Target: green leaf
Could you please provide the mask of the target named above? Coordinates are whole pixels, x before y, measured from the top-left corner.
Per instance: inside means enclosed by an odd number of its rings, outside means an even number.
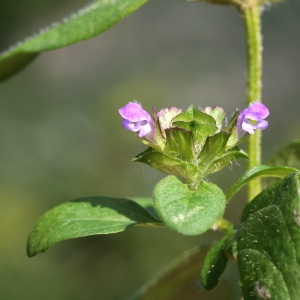
[[[237,257],[241,278],[241,282],[245,299],[279,299],[296,300],[300,298],[300,205],[298,173],[288,175],[288,176],[271,187],[265,190],[260,194],[251,202],[246,207],[243,214],[241,227],[238,234],[237,249]]]
[[[41,52],[57,49],[85,40],[95,37],[112,26],[147,2],[147,0],[98,0],[74,14],[60,23],[55,24],[47,28],[42,30],[37,34],[16,45],[0,56],[0,80],[7,78],[22,68],[37,56]]]
[[[256,178],[263,177],[272,177],[283,178],[287,175],[291,173],[298,172],[298,170],[294,168],[282,166],[270,167],[265,165],[261,165],[255,167],[248,171],[227,191],[226,196],[227,201],[229,201],[235,193],[236,193],[246,184],[250,181]]]
[[[189,108],[182,113],[178,115],[172,120],[173,124],[180,121],[181,122],[185,122],[187,123],[195,121],[201,124],[206,124],[216,126],[216,122],[214,118],[208,114],[204,113],[197,109],[193,106],[190,106]]]
[[[234,128],[236,125],[238,116],[240,115],[240,111],[238,110],[236,110],[232,116],[229,122],[225,128],[222,130],[229,132],[231,132]]]
[[[169,228],[185,235],[198,235],[203,233],[210,229],[215,222],[223,215],[225,207],[225,196],[218,186],[208,182],[202,182],[195,191],[191,191],[187,186],[182,183],[174,176],[168,176],[160,181],[155,187],[153,195],[154,206],[158,215]]]
[[[187,131],[191,132],[193,138],[194,150],[197,156],[202,149],[207,138],[207,137],[212,135],[217,131],[217,127],[215,125],[205,124],[201,124],[195,121],[190,122],[188,123],[180,121],[173,123],[173,126],[176,126]],[[178,131],[178,128],[174,129],[176,130],[177,129]]]
[[[286,166],[294,168],[300,170],[300,140],[296,140],[279,150],[272,158],[268,164],[270,166]],[[272,178],[267,178],[263,180],[263,186],[267,187],[275,182],[276,182],[276,180]]]
[[[238,147],[235,147],[225,152],[221,157],[214,160],[213,161],[210,165],[208,172],[208,174],[210,174],[218,171],[234,161],[240,158],[243,158],[248,159],[248,157],[247,153]]]
[[[191,162],[194,160],[193,144],[192,135],[191,131],[187,131],[179,128],[171,128],[165,130],[166,134],[166,143],[164,151],[166,155],[177,158],[184,161]]]
[[[220,132],[208,138],[207,138],[206,142],[198,158],[201,162],[200,161],[199,167],[203,166],[206,168],[210,163],[212,161],[217,158],[218,158],[223,155],[226,147],[227,142],[230,136],[230,134],[226,132]]]
[[[243,137],[240,139],[239,140],[237,129],[236,130],[237,123],[237,119],[240,113],[239,110],[236,110],[231,119],[227,125],[223,130],[227,132],[231,133],[231,135],[227,142],[226,149],[227,150],[231,149],[241,143],[244,139],[245,136],[246,139],[247,134]]]
[[[27,246],[27,252],[30,257],[46,250],[53,245],[61,241],[86,236],[102,234],[108,234],[120,232],[131,226],[141,224],[156,224],[160,222],[156,219],[143,208],[133,201],[120,198],[113,198],[96,196],[92,197],[80,198],[60,205],[44,214],[39,220],[29,236]]]
[[[217,125],[218,130],[221,130],[226,113],[224,112],[223,108],[216,106],[212,107],[207,107],[202,111],[205,113],[213,117],[216,122],[216,127]]]
[[[194,127],[192,133],[193,134],[194,144],[195,153],[198,157],[199,154],[202,150],[208,138],[213,135],[216,131],[217,127],[212,125],[203,124],[197,123],[195,121]]]
[[[194,150],[197,154],[201,151],[208,136],[212,135],[217,131],[216,120],[210,115],[200,111],[193,106],[190,106],[186,111],[176,116],[172,121],[172,125],[192,132],[193,139],[194,145]]]
[[[193,149],[196,157],[197,157],[202,150],[208,137],[212,135],[216,132],[217,128],[215,125],[206,124],[202,124],[195,121],[193,121],[189,123],[179,121],[175,123],[172,124],[174,125],[184,129],[187,130],[191,131],[192,136],[193,140]]]
[[[133,160],[135,162],[142,162],[147,164],[152,167],[165,173],[181,177],[187,180],[188,182],[196,180],[199,172],[198,167],[190,163],[184,161],[180,159],[168,156],[151,148],[148,148],[143,152],[136,156]]]
[[[226,267],[228,260],[231,255],[231,246],[235,240],[236,234],[236,230],[231,229],[221,240],[216,242],[208,252],[206,256],[200,276],[201,282],[203,286],[206,290],[211,290],[216,287],[219,282],[219,278],[223,273]]]

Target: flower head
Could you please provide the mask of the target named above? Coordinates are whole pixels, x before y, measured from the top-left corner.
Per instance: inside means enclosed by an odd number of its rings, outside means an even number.
[[[151,117],[148,112],[144,110],[140,104],[135,102],[130,102],[119,110],[119,112],[122,118],[122,126],[127,130],[129,130],[135,132],[139,132],[138,135],[140,138],[145,137],[153,131],[154,127],[154,123]]]
[[[239,137],[241,137],[247,132],[250,134],[254,134],[254,130],[258,129],[262,130],[267,128],[268,124],[268,121],[264,120],[269,114],[269,112],[268,108],[261,103],[257,102],[255,102],[250,104],[248,108],[244,109],[240,114],[237,120],[237,129]]]
[[[223,109],[219,107],[215,107],[197,108],[192,105],[185,110],[175,107],[170,107],[162,109],[158,112],[153,108],[153,119],[149,113],[142,108],[142,105],[136,102],[132,102],[119,109],[119,113],[123,119],[122,124],[124,128],[137,133],[142,142],[149,147],[132,160],[136,162],[142,162],[151,166],[165,173],[181,177],[186,184],[195,187],[209,174],[216,172],[235,160],[241,158],[248,158],[247,154],[236,146],[242,141],[241,137],[247,132],[254,133],[254,129],[263,129],[267,127],[268,123],[263,119],[268,116],[269,112],[267,108],[260,103],[254,103],[240,113],[238,109],[234,114],[228,124],[224,125],[224,120],[226,115]]]

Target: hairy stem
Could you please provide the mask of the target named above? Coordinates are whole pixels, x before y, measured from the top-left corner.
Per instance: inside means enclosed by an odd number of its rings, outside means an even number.
[[[261,6],[256,4],[251,7],[243,8],[242,12],[244,19],[246,33],[247,51],[247,67],[248,71],[247,76],[247,97],[246,101],[248,106],[252,102],[261,102],[262,78],[262,47],[261,22]],[[249,137],[248,142],[248,153],[249,155],[248,170],[256,166],[261,164],[261,131],[257,130],[254,134]],[[250,202],[261,190],[261,182],[259,178],[250,182],[248,186],[248,201]]]

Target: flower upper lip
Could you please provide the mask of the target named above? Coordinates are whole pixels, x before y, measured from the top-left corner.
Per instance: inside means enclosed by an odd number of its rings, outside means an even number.
[[[130,102],[119,110],[120,115],[125,119],[132,122],[137,122],[145,120],[148,121],[152,121],[152,119],[148,112],[144,110],[140,104],[134,102]]]
[[[139,132],[138,136],[141,138],[144,137],[153,131],[154,125],[154,123],[149,113],[142,108],[142,106],[138,103],[134,102],[130,102],[119,110],[119,112],[123,119],[122,122],[122,126],[127,130],[133,131],[135,132]]]

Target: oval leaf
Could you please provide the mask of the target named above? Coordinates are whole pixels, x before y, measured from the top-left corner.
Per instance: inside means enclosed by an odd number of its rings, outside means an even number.
[[[156,224],[160,222],[155,218],[142,207],[133,201],[120,198],[113,198],[96,196],[94,197],[80,198],[60,205],[44,214],[39,220],[29,236],[27,244],[27,252],[29,257],[33,256],[48,249],[50,247],[58,242],[65,240],[92,235],[116,233],[123,231],[128,227],[139,224]]]
[[[272,177],[283,178],[286,176],[291,173],[298,172],[298,170],[294,168],[284,166],[280,166],[270,167],[265,165],[261,165],[253,168],[248,171],[227,191],[226,196],[227,201],[229,201],[235,193],[236,193],[245,185],[250,181],[256,178],[263,177]]]
[[[225,196],[219,187],[209,182],[202,182],[196,191],[189,190],[187,186],[182,183],[174,176],[168,176],[160,181],[155,187],[153,195],[154,205],[158,215],[169,228],[185,235],[198,235],[203,233],[210,229],[215,222],[223,215],[225,207]]]
[[[41,52],[62,48],[80,41],[89,39],[98,35],[112,26],[147,2],[147,0],[98,0],[62,21],[61,23],[57,23],[48,28],[42,30],[37,34],[16,45],[0,56],[0,81],[10,76],[26,65]]]

